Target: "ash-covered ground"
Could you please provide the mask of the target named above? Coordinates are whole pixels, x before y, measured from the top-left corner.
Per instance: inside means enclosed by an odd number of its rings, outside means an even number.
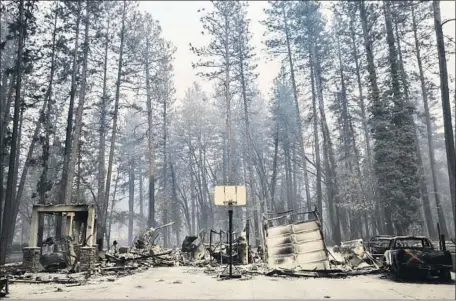
[[[194,267],[158,267],[127,276],[121,277],[106,276],[90,279],[86,285],[80,286],[70,286],[52,283],[43,284],[14,283],[10,285],[10,294],[7,299],[138,299],[293,299],[327,298],[338,299],[350,298],[383,299],[455,299],[455,274],[452,273],[452,283],[444,284],[430,281],[424,282],[410,282],[396,281],[385,275],[365,275],[334,279],[328,278],[304,278],[268,277],[262,275],[229,280],[219,280],[215,271],[208,273],[206,269]]]

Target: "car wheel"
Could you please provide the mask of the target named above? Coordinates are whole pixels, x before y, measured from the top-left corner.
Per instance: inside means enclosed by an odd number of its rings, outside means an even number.
[[[446,268],[444,268],[440,271],[439,278],[442,282],[450,282],[451,280],[451,274],[450,269]]]

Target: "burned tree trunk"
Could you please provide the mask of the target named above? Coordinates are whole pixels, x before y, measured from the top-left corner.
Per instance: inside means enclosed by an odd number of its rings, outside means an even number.
[[[315,150],[315,157],[316,179],[316,185],[317,207],[321,217],[323,223],[323,203],[322,184],[321,165],[320,150],[320,146],[318,125],[319,117],[318,119],[316,96],[314,78],[314,74],[312,64],[310,70],[311,87],[312,95],[312,103],[313,125],[314,136]]]
[[[85,99],[86,92],[88,63],[89,41],[89,25],[90,11],[89,4],[87,1],[86,5],[85,28],[85,33],[83,49],[83,61],[81,81],[81,85],[79,93],[79,97],[78,106],[76,114],[74,134],[72,142],[72,149],[70,154],[70,158],[66,175],[66,183],[64,184],[65,190],[63,195],[64,203],[70,203],[72,194],[74,176],[77,157],[79,152],[80,144],[80,140],[82,129],[83,122],[82,121]]]
[[[453,210],[453,221],[456,217],[456,162],[455,139],[453,134],[451,110],[449,95],[448,73],[443,32],[441,18],[439,1],[433,0],[434,24],[437,40],[437,45],[439,62],[440,78],[440,85],[442,104],[444,127],[445,144],[447,159],[447,165],[450,184],[450,194]]]
[[[8,173],[5,198],[5,202],[3,212],[3,225],[9,225],[16,222],[13,218],[12,214],[15,198],[15,189],[14,185],[15,181],[14,177],[18,168],[16,160],[16,155],[18,144],[17,142],[18,138],[19,122],[21,106],[22,71],[22,65],[24,46],[25,33],[24,10],[24,0],[20,0],[19,5],[19,23],[20,27],[19,31],[16,68],[16,92],[14,105],[13,126],[12,139],[11,144]],[[0,246],[0,265],[5,264],[7,249],[7,243],[13,235],[10,227],[2,227],[0,238],[1,243]]]
[[[389,153],[388,147],[384,141],[391,140],[389,131],[388,130],[388,117],[384,102],[381,99],[378,84],[371,38],[371,34],[364,0],[358,2],[362,27],[363,31],[364,46],[366,53],[368,76],[369,85],[370,85],[372,119],[371,120],[374,142],[373,150],[374,150],[373,166],[378,184],[379,199],[383,196],[382,184],[388,181],[384,173],[389,169],[382,161],[385,154]],[[387,206],[383,206],[379,202],[375,205],[379,208],[383,208],[383,210],[379,209],[379,212],[383,211],[381,215],[385,222],[379,222],[380,231],[392,235],[394,231],[391,218],[391,209]],[[386,227],[382,227],[384,223]]]
[[[334,152],[326,117],[324,103],[321,78],[321,68],[320,63],[317,58],[317,54],[315,45],[310,45],[310,60],[315,79],[316,93],[319,105],[320,113],[320,118],[325,148],[327,152],[327,159],[325,163],[328,167],[326,175],[326,185],[329,185],[332,192],[333,199],[328,198],[329,206],[334,206],[333,227],[332,231],[333,239],[336,244],[340,244],[341,240],[341,231],[339,221],[340,216],[339,211],[339,196],[336,169],[336,164]]]
[[[128,184],[129,190],[129,200],[128,204],[129,204],[128,225],[128,241],[129,245],[131,245],[133,241],[133,237],[134,217],[134,201],[135,195],[134,197],[135,189],[135,164],[133,158],[130,162],[129,167],[129,176],[128,180],[129,186]]]
[[[113,196],[111,200],[111,205],[109,213],[109,220],[108,229],[106,234],[106,238],[108,246],[108,248],[110,247],[111,229],[112,228],[113,216],[114,207],[116,202],[116,195],[117,191],[118,183],[120,179],[120,173],[117,173],[117,174],[114,186]],[[120,169],[120,165],[118,168]]]
[[[122,78],[123,56],[125,33],[126,5],[127,5],[125,0],[123,3],[122,22],[120,36],[119,61],[118,64],[115,99],[113,117],[113,122],[111,138],[110,145],[110,150],[108,162],[108,167],[105,190],[104,196],[104,200],[102,206],[102,211],[99,217],[101,221],[100,222],[101,227],[98,227],[97,232],[97,241],[98,249],[101,250],[103,249],[103,244],[104,234],[106,231],[106,219],[107,211],[109,200],[112,176],[112,170],[114,158],[114,151],[116,143],[117,135],[117,128],[119,107],[120,93],[120,86]]]
[[[99,135],[98,158],[98,174],[97,201],[99,208],[104,209],[105,195],[106,169],[105,163],[106,147],[106,131],[107,107],[108,96],[107,81],[108,55],[109,44],[110,22],[109,17],[107,21],[108,22],[107,27],[105,34],[105,43],[103,69],[103,88],[100,106],[100,120]],[[99,215],[97,229],[97,245],[101,245],[103,244],[99,239],[103,240],[103,213]]]
[[[77,83],[77,74],[79,71],[79,61],[78,57],[79,45],[79,38],[81,14],[81,8],[82,2],[78,2],[78,7],[77,14],[75,38],[75,44],[73,52],[72,73],[71,84],[70,97],[67,120],[66,135],[65,142],[64,157],[61,180],[59,190],[59,203],[66,203],[68,198],[66,195],[67,191],[66,185],[68,184],[68,178],[69,166],[71,157],[72,149],[73,124],[74,104],[76,95]],[[61,235],[62,219],[57,217],[56,226],[56,236],[58,237]]]
[[[311,209],[311,203],[309,183],[308,179],[307,164],[307,158],[305,152],[303,137],[302,126],[298,99],[297,90],[295,78],[293,61],[290,43],[290,37],[288,29],[287,14],[286,16],[285,5],[282,8],[283,20],[287,46],[287,53],[290,69],[291,78],[294,98],[296,119],[298,128],[298,139],[302,156],[303,171],[305,188],[307,209],[310,211]]]
[[[148,171],[149,189],[149,202],[148,227],[155,227],[155,152],[153,134],[153,122],[152,99],[152,94],[150,82],[151,81],[150,70],[150,66],[149,59],[147,56],[145,65],[146,77],[146,85],[147,103],[148,125],[148,159],[149,167]],[[146,46],[148,50],[151,46],[148,36],[146,39]]]

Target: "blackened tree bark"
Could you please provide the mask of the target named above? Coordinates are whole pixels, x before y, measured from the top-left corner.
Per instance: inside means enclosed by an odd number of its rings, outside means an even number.
[[[123,1],[122,22],[120,36],[120,40],[119,57],[117,75],[113,119],[110,150],[108,162],[108,167],[105,190],[104,196],[104,200],[102,206],[102,214],[98,217],[102,220],[100,221],[101,227],[98,227],[97,232],[97,241],[98,249],[101,250],[103,249],[104,234],[106,231],[106,222],[107,210],[109,202],[113,163],[114,159],[114,150],[116,146],[117,132],[118,114],[119,110],[120,90],[120,86],[122,78],[123,56],[124,46],[125,32],[126,10],[126,1]]]
[[[453,219],[456,218],[456,166],[456,162],[455,139],[453,133],[452,125],[451,106],[449,96],[449,92],[448,75],[445,49],[441,18],[439,1],[433,0],[434,24],[437,40],[437,44],[440,75],[440,84],[442,107],[443,113],[444,129],[445,143],[447,159],[447,163],[450,185],[450,195],[453,208]]]
[[[389,146],[386,142],[391,140],[390,133],[388,126],[389,123],[387,110],[384,103],[381,98],[378,83],[373,51],[370,26],[369,25],[365,0],[358,1],[361,23],[363,31],[364,47],[366,52],[368,79],[370,87],[371,105],[370,111],[372,112],[371,125],[373,133],[374,143],[373,149],[374,153],[374,160],[373,165],[377,182],[377,189],[380,199],[387,194],[387,188],[384,186],[389,182],[387,173],[392,163],[388,159],[390,152]],[[383,208],[384,228],[382,223],[378,224],[381,232],[393,235],[394,231],[391,216],[391,210],[386,200],[382,199],[381,203],[378,207]]]
[[[16,69],[15,71],[16,75],[16,92],[14,105],[14,109],[12,135],[9,164],[4,207],[3,214],[3,225],[9,225],[16,222],[13,218],[12,213],[15,200],[15,194],[16,190],[14,186],[15,181],[14,176],[17,172],[18,166],[17,167],[16,155],[18,144],[17,142],[18,138],[19,122],[21,106],[22,71],[22,65],[24,46],[24,42],[26,26],[24,20],[24,0],[20,0],[19,5],[19,30]],[[0,237],[0,241],[4,242],[0,244],[0,265],[5,264],[7,249],[7,243],[13,235],[10,231],[11,227],[2,227],[2,231]]]

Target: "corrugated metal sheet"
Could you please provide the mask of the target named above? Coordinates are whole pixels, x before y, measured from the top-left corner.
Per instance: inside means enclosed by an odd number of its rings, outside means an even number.
[[[272,268],[295,269],[300,270],[329,269],[329,262],[319,224],[315,219],[310,221],[303,221],[291,224],[273,227],[266,229],[266,245],[268,257],[268,265]]]

